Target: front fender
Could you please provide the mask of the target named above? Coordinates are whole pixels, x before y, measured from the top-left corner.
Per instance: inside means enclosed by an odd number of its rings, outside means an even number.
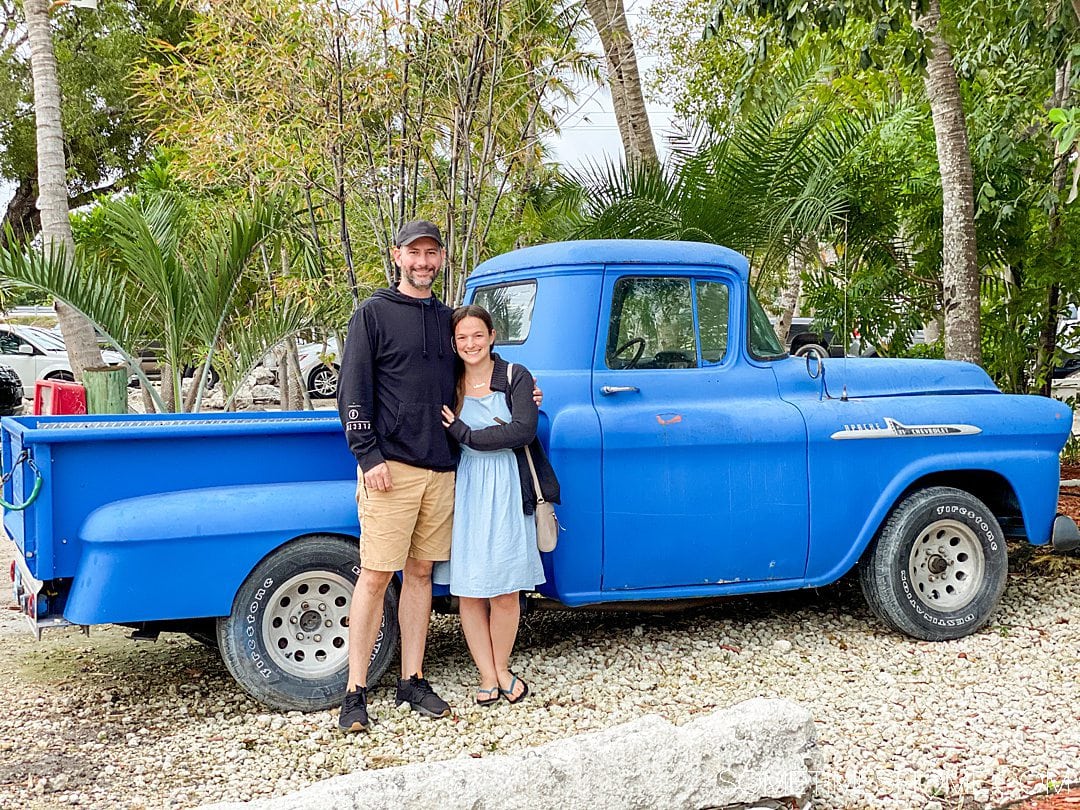
[[[985,453],[977,452],[962,454],[944,452],[912,459],[893,476],[885,487],[881,489],[858,529],[855,540],[840,558],[830,558],[829,549],[835,549],[835,544],[817,543],[811,538],[811,562],[807,574],[807,586],[816,587],[835,582],[856,564],[904,493],[920,480],[932,475],[945,474],[960,478],[954,486],[963,489],[962,477],[965,473],[986,472],[1001,475],[1016,494],[1028,539],[1035,546],[1049,542],[1057,506],[1057,468],[1049,465],[1033,465],[1031,451],[1015,450],[995,452],[990,464]]]
[[[357,537],[359,528],[355,505],[355,481],[335,480],[193,489],[115,501],[90,513],[79,530],[81,552],[63,616],[75,624],[117,623],[224,616],[230,613],[235,592],[256,564],[274,549],[299,536],[320,533]]]

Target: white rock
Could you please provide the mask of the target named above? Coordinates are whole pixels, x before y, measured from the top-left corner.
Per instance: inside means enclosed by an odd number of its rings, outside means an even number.
[[[754,699],[677,726],[652,715],[601,732],[573,737],[510,755],[425,763],[336,777],[297,794],[247,805],[244,810],[273,810],[334,807],[392,808],[499,807],[507,810],[535,808],[537,796],[543,796],[545,806],[564,807],[592,806],[602,796],[619,796],[621,808],[694,807],[756,802],[763,797],[809,799],[812,782],[810,768],[816,761],[814,722],[804,708],[785,700]],[[221,804],[216,810],[241,810],[239,805]]]

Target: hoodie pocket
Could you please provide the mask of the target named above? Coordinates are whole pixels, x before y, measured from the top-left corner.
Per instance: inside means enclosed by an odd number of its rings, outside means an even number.
[[[445,429],[442,425],[439,406],[428,404],[400,404],[397,410],[396,417],[393,427],[385,436],[385,442],[397,450],[396,455],[415,462],[441,461],[445,452],[436,452],[437,459],[433,458],[433,451],[446,447]]]

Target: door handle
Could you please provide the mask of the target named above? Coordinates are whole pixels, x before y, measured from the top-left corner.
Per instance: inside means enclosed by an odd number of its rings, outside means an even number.
[[[618,393],[631,392],[638,392],[639,388],[636,386],[613,386],[603,385],[600,390],[602,395],[606,396]]]

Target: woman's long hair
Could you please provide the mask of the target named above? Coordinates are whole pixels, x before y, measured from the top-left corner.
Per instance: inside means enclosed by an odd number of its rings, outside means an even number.
[[[493,319],[489,312],[483,307],[473,304],[458,307],[452,314],[451,321],[451,328],[452,336],[456,331],[456,327],[463,319],[471,317],[480,319],[486,326],[490,335],[494,330]],[[460,415],[465,396],[465,371],[464,364],[457,352],[456,342],[454,346],[456,361],[457,384],[456,389],[455,414]]]

